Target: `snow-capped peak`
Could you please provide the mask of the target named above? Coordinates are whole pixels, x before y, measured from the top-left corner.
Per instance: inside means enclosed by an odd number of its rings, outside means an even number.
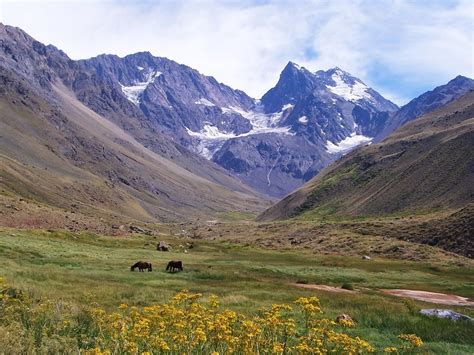
[[[347,78],[348,74],[337,67],[331,70],[333,71],[331,78],[335,85],[326,85],[327,88],[332,92],[348,101],[356,101],[365,99],[369,100],[373,99],[371,95],[368,91],[369,87],[364,84],[363,82],[358,79],[351,77]]]

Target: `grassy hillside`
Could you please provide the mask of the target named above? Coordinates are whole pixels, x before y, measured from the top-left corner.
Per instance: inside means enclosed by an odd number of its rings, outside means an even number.
[[[142,306],[165,301],[181,289],[220,296],[223,306],[248,314],[274,303],[289,303],[301,296],[318,296],[329,319],[343,312],[352,316],[359,326],[349,330],[350,335],[362,337],[377,347],[393,343],[399,333],[417,333],[426,343],[426,352],[466,354],[474,352],[474,343],[471,336],[472,324],[427,318],[416,313],[419,308],[430,308],[434,305],[385,295],[377,290],[384,288],[403,288],[446,292],[473,298],[474,294],[472,269],[457,266],[445,261],[427,264],[377,258],[368,262],[355,257],[316,256],[306,251],[274,251],[224,242],[194,241],[194,248],[187,253],[178,245],[185,245],[191,239],[173,237],[165,233],[157,237],[109,237],[87,233],[24,231],[0,229],[0,260],[1,274],[12,286],[22,290],[34,298],[47,298],[62,305],[59,309],[81,309],[92,303],[109,310],[123,303]],[[339,287],[348,282],[358,291],[354,293],[336,293],[298,288],[292,285],[298,281]],[[154,271],[150,273],[130,272],[129,268],[137,259],[153,262]],[[167,261],[173,259],[183,260],[184,272],[171,274],[164,271]],[[165,240],[173,246],[172,252],[164,253],[155,251],[156,240]],[[472,308],[448,306],[463,313],[473,315]]]
[[[382,215],[401,213],[412,214],[429,211],[461,208],[471,202],[474,192],[472,181],[474,181],[474,157],[472,153],[474,149],[474,93],[470,93],[457,101],[405,125],[381,143],[359,148],[340,159],[296,192],[288,196],[262,214],[260,220],[270,220],[294,217],[313,219],[327,215],[355,216]]]

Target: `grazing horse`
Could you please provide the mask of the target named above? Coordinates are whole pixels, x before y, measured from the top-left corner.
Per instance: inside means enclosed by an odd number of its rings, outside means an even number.
[[[143,272],[147,268],[150,273],[152,270],[152,264],[147,262],[140,261],[131,266],[131,271],[134,271],[136,267],[137,269],[138,267],[139,272]]]
[[[179,271],[183,271],[183,266],[182,261],[170,261],[167,266],[166,269],[166,271],[175,272],[176,270]]]

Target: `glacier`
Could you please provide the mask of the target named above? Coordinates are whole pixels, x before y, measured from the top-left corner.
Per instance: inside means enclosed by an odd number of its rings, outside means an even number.
[[[328,153],[333,154],[343,153],[343,154],[348,152],[354,148],[362,144],[371,142],[372,138],[361,135],[354,132],[352,134],[341,141],[337,143],[334,143],[328,140],[326,143],[326,149]]]
[[[119,83],[121,85],[121,89],[127,99],[131,102],[138,106],[140,103],[140,96],[145,90],[149,84],[153,83],[156,78],[163,74],[158,71],[153,71],[147,74],[147,79],[143,82],[135,82],[134,85],[128,86],[123,85]]]

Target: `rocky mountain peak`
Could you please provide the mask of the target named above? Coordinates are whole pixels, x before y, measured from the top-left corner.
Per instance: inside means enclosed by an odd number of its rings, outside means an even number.
[[[269,113],[280,111],[282,107],[288,104],[293,104],[311,92],[315,88],[316,84],[314,75],[306,69],[290,61],[285,67],[281,73],[278,81],[274,88],[270,89],[262,98],[261,101],[264,106],[265,112]]]
[[[472,88],[473,79],[460,75],[458,75],[453,79],[449,81],[446,85],[449,87],[451,86],[466,87]]]
[[[283,70],[276,85],[262,97],[261,102],[265,115],[277,118],[272,120],[274,127],[283,131],[277,134],[276,129],[271,130],[272,134],[255,134],[248,136],[232,138],[220,147],[213,156],[214,160],[259,190],[275,196],[282,196],[317,173],[329,162],[346,153],[358,145],[368,143],[374,137],[397,106],[384,98],[357,78],[337,67],[324,71],[314,73],[299,65],[290,61]],[[285,136],[280,135],[285,131]]]
[[[449,103],[474,90],[474,79],[459,75],[444,85],[439,86],[432,90],[424,93],[411,101],[399,109],[386,125],[376,138],[377,141],[382,140],[399,127],[412,120],[426,113],[434,110]]]

